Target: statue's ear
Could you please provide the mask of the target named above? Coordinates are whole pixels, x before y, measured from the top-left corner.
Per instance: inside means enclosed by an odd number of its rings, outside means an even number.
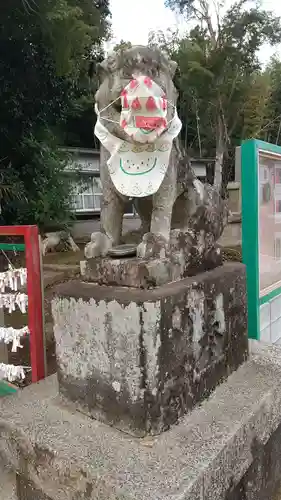
[[[99,79],[102,81],[111,74],[115,71],[118,64],[119,59],[117,54],[113,51],[112,50],[102,62],[97,64],[97,71]]]
[[[171,77],[174,78],[175,73],[177,69],[178,65],[175,61],[169,61],[169,68]]]

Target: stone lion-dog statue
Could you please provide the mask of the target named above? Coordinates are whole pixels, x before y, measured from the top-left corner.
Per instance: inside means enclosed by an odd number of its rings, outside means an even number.
[[[100,232],[93,233],[90,241],[85,248],[85,255],[87,259],[106,256],[112,248],[118,246],[121,242],[123,218],[128,200],[132,201],[141,221],[140,241],[137,247],[137,256],[141,258],[166,257],[176,245],[185,255],[196,254],[196,259],[204,260],[216,246],[216,242],[222,233],[227,221],[227,208],[218,191],[215,187],[202,183],[196,178],[189,161],[184,155],[178,138],[181,128],[181,122],[177,113],[177,92],[172,80],[178,65],[158,49],[140,46],[135,46],[128,49],[112,53],[99,65],[101,84],[95,95],[95,107],[97,118],[95,133],[101,143],[100,162],[100,174],[103,192]]]

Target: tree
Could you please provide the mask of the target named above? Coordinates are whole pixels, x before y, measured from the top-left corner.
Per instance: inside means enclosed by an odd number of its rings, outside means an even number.
[[[116,52],[120,51],[121,52],[132,47],[132,45],[130,41],[124,41],[122,38],[119,43],[115,45],[114,50]]]
[[[239,133],[239,139],[245,139],[256,138],[265,139],[267,134],[264,129],[269,118],[269,108],[271,97],[271,86],[270,75],[266,72],[258,72],[252,75],[251,84],[245,91],[245,103],[240,117],[241,119],[236,128],[236,133]]]
[[[267,108],[267,123],[264,130],[264,139],[268,141],[276,144],[281,145],[281,61],[274,57],[266,69],[265,74],[269,79],[270,83],[270,90],[271,90]]]
[[[86,72],[93,47],[99,46],[108,29],[106,18],[108,2],[85,0],[79,2],[75,0],[11,0],[0,4],[1,29],[0,34],[0,132],[1,136],[0,155],[0,179],[4,186],[17,186],[18,197],[12,199],[3,192],[1,203],[2,207],[2,221],[6,223],[25,223],[36,222],[43,226],[48,222],[55,222],[69,217],[69,188],[64,172],[66,158],[59,151],[56,145],[65,134],[64,128],[71,110],[77,101],[77,90]]]
[[[163,30],[151,31],[148,36],[148,45],[152,47],[155,46],[166,52],[170,57],[174,57],[178,50],[180,42],[180,36],[178,31],[170,28],[164,33]]]
[[[181,43],[178,53],[181,72],[180,82],[186,101],[193,103],[191,112],[200,118],[201,129],[212,131],[214,141],[208,132],[203,140],[209,141],[208,150],[212,142],[215,153],[215,168],[214,183],[221,188],[223,175],[222,169],[224,161],[232,144],[232,137],[246,112],[247,102],[246,97],[249,93],[249,88],[255,80],[260,70],[260,65],[258,59],[258,51],[264,42],[275,44],[281,40],[281,26],[279,18],[263,10],[255,3],[250,8],[245,0],[239,0],[233,3],[230,9],[222,14],[220,3],[215,3],[214,13],[211,8],[213,2],[206,0],[166,0],[166,5],[174,9],[178,9],[186,18],[195,20],[198,24]]]

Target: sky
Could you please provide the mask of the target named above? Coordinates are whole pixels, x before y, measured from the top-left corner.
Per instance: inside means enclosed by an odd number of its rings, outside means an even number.
[[[154,31],[161,30],[165,31],[170,27],[175,27],[180,21],[175,14],[164,6],[165,0],[111,0],[110,5],[112,16],[112,29],[114,38],[113,42],[117,43],[122,39],[126,41],[131,41],[132,44],[146,45],[148,41],[148,36],[150,31]]]
[[[174,13],[164,6],[165,0],[111,0],[112,25],[113,39],[107,48],[109,48],[117,43],[121,40],[129,41],[133,44],[147,45],[148,40],[149,31],[166,30],[180,25],[180,30],[185,32],[185,25],[184,21],[179,19]],[[264,0],[262,3],[263,8],[270,10],[281,16],[281,3],[275,0]],[[264,46],[261,51],[260,56],[264,65],[277,50],[281,57],[281,45],[278,49]]]

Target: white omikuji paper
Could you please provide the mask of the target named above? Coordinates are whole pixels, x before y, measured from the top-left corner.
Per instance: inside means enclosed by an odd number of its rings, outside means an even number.
[[[0,273],[0,309],[6,308],[10,314],[15,311],[17,306],[24,315],[26,313],[28,304],[28,297],[25,293],[4,293],[7,287],[14,292],[18,292],[19,286],[24,287],[27,282],[27,272],[26,268],[14,269],[10,264],[8,271]],[[22,348],[21,341],[20,343],[22,337],[29,334],[29,330],[27,326],[20,329],[15,329],[12,327],[0,327],[0,342],[4,342],[6,344],[12,343],[12,352],[16,352],[18,348]],[[0,379],[4,379],[12,382],[25,379],[25,374],[24,367],[10,364],[0,363]]]
[[[7,309],[10,314],[16,310],[16,306],[18,307],[23,314],[25,314],[27,310],[28,302],[28,297],[26,294],[22,293],[15,294],[11,293],[5,293],[7,294],[2,293],[1,295],[0,293],[0,309],[4,309],[3,308]]]
[[[0,273],[0,292],[3,293],[5,292],[6,288],[8,288],[14,291],[18,291],[19,287],[19,285],[22,287],[26,285],[27,281],[27,269],[25,268],[21,268],[15,269],[10,266],[8,270]]]
[[[20,366],[17,366],[9,364],[0,363],[0,379],[5,380],[3,379],[10,381],[8,382],[13,382],[17,380],[24,380],[25,378],[25,372],[24,367]]]
[[[5,342],[3,343],[8,344],[12,343],[12,347],[11,351],[13,352],[17,352],[17,349],[23,347],[21,344],[21,338],[27,335],[29,335],[29,329],[28,327],[24,327],[20,329],[15,329],[12,327],[0,327],[0,342]]]

